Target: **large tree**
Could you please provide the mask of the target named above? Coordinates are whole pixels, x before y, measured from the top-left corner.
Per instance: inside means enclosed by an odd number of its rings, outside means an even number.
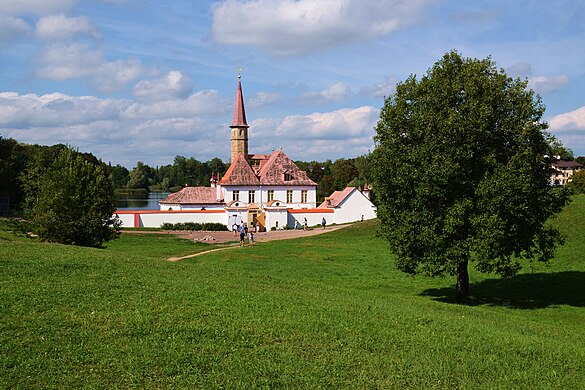
[[[111,180],[107,177],[103,164],[95,164],[86,160],[77,152],[69,148],[63,148],[55,160],[47,166],[39,153],[29,163],[29,168],[22,178],[26,196],[26,216],[32,222],[39,237],[47,241],[84,246],[100,247],[104,242],[116,237],[120,223],[113,215],[116,209],[116,201]]]
[[[377,125],[376,148],[372,157],[372,169],[379,202],[378,216],[382,222],[382,230],[397,258],[398,268],[410,274],[422,273],[432,276],[448,274],[457,275],[456,290],[458,295],[467,296],[469,292],[468,263],[473,260],[478,271],[513,276],[521,267],[519,260],[525,258],[546,261],[552,258],[554,247],[562,241],[560,234],[545,222],[568,202],[568,192],[548,185],[550,174],[550,137],[546,131],[547,124],[541,119],[545,109],[539,97],[529,90],[525,81],[511,79],[489,58],[483,60],[463,58],[455,51],[446,54],[419,80],[413,75],[397,85],[396,92],[386,99]]]

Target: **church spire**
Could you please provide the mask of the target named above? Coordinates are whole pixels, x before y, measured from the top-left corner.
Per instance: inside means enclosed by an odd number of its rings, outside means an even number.
[[[236,99],[234,113],[233,121],[231,127],[249,127],[246,121],[246,117],[245,112],[243,96],[241,84],[241,76],[242,75],[238,74],[238,86],[236,95]]]
[[[240,72],[241,68],[238,68],[238,86],[237,90],[233,121],[229,127],[231,128],[231,163],[235,162],[238,154],[243,154],[246,161],[248,157],[248,129],[249,127],[246,121],[243,96],[241,84],[241,76]]]

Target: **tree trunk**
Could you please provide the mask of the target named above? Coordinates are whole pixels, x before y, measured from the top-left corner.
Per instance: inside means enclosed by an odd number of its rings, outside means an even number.
[[[468,261],[466,258],[464,261],[460,262],[457,268],[457,275],[456,290],[457,296],[462,297],[467,297],[469,294],[469,284],[468,265]]]

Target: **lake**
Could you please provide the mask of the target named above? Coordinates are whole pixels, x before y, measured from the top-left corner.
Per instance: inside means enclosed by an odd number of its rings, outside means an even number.
[[[159,210],[160,207],[158,202],[168,196],[171,192],[153,192],[155,191],[144,194],[137,193],[129,194],[116,194],[117,202],[117,208],[120,210]]]

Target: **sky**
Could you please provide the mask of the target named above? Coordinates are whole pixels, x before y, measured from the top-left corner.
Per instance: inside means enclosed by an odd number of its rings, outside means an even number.
[[[541,96],[550,132],[577,155],[585,155],[585,0],[493,0],[489,1],[439,0],[172,0],[0,0],[0,136],[26,143],[46,145],[65,143],[83,152],[91,152],[105,162],[133,168],[139,160],[154,167],[171,164],[177,155],[204,161],[217,157],[229,163],[230,135],[239,69],[244,95],[251,153],[268,153],[280,147],[293,159],[307,161],[357,157],[374,149],[374,129],[385,97],[394,93],[396,84],[415,74],[419,78],[448,51],[457,50],[463,57],[482,58],[491,57],[508,75],[528,80],[528,86]]]

